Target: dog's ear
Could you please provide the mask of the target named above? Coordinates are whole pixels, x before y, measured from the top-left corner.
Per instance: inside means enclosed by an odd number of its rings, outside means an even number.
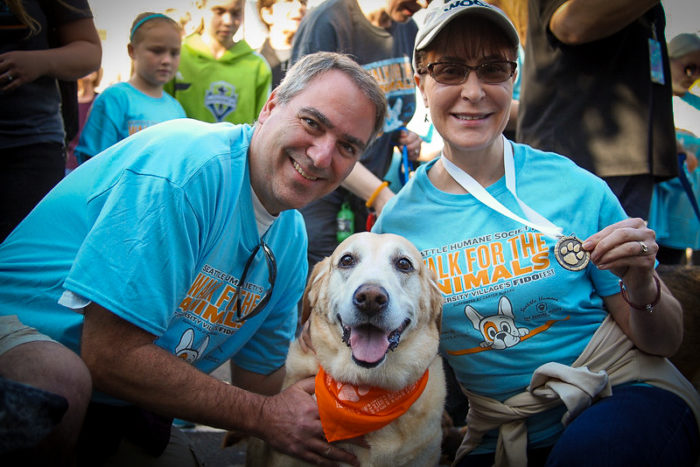
[[[303,295],[302,304],[302,310],[301,323],[302,325],[308,320],[312,310],[316,303],[320,289],[318,286],[317,282],[329,273],[330,257],[328,257],[315,265],[309,278]]]
[[[435,272],[426,267],[426,276],[429,292],[429,304],[435,317],[438,332],[441,332],[442,309],[443,308],[444,298],[438,286]]]

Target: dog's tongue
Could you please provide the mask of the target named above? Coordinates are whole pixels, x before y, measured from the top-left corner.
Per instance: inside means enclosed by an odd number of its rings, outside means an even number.
[[[351,328],[350,345],[354,359],[370,363],[376,362],[382,359],[388,350],[389,345],[388,334],[376,327],[368,325]]]

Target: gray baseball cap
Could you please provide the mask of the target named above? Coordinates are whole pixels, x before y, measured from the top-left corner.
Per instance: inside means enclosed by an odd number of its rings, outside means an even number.
[[[668,55],[672,58],[678,58],[693,52],[700,50],[700,38],[697,34],[691,33],[681,33],[673,38],[668,44]]]
[[[468,14],[489,19],[500,27],[514,47],[519,46],[519,38],[516,28],[504,12],[498,8],[481,0],[433,0],[426,10],[424,20],[417,33],[414,49],[413,65],[417,68],[415,61],[415,52],[426,48],[449,23],[460,16]]]

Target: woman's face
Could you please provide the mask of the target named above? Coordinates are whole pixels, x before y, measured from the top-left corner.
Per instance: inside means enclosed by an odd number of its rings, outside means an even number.
[[[271,29],[275,28],[292,37],[298,28],[300,23],[306,12],[306,0],[282,0],[274,3],[268,8],[263,8],[262,17]]]
[[[244,3],[242,0],[226,1],[221,1],[209,0],[206,4],[203,12],[205,33],[227,48],[230,48],[233,44],[233,37],[243,22],[244,16]]]
[[[417,83],[436,129],[440,134],[449,149],[463,151],[487,150],[500,136],[508,123],[515,75],[499,83],[488,84],[479,79],[476,72],[471,69],[464,83],[451,85],[439,83],[428,73],[414,75]],[[505,45],[499,48],[483,37],[472,42],[469,37],[477,35],[466,28],[452,28],[448,27],[435,39],[421,64],[423,67],[434,62],[446,62],[466,65],[474,67],[487,63],[515,60],[514,52]]]
[[[700,51],[695,51],[670,60],[670,66],[672,82],[672,87],[674,95],[682,96],[687,92],[696,80],[700,79]]]

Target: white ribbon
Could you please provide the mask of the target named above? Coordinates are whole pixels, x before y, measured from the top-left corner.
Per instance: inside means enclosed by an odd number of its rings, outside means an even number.
[[[527,219],[518,216],[498,201],[472,177],[445,157],[444,152],[441,156],[441,162],[452,178],[479,201],[490,208],[510,218],[541,232],[551,238],[557,239],[562,237],[562,228],[557,226],[525,204],[517,195],[516,191],[514,161],[512,147],[508,140],[502,135],[504,148],[503,153],[506,184],[507,189],[513,196],[523,211]]]

